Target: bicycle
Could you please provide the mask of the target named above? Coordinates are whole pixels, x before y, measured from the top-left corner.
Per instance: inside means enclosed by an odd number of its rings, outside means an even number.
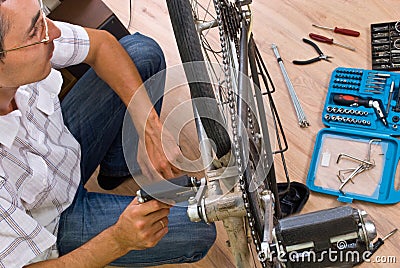
[[[348,233],[360,233],[358,237],[350,236],[358,242],[356,249],[359,253],[371,249],[371,242],[374,237],[375,227],[367,230],[366,226],[372,227],[361,211],[348,207],[339,208],[286,219],[281,218],[301,209],[302,204],[297,204],[295,210],[283,213],[280,200],[293,194],[304,194],[300,197],[303,201],[308,197],[306,192],[301,193],[304,188],[295,188],[290,181],[286,166],[284,154],[288,147],[284,132],[272,95],[275,90],[274,85],[254,40],[251,29],[252,23],[251,0],[166,0],[170,17],[181,58],[188,81],[196,81],[189,84],[199,140],[211,139],[215,145],[203,146],[201,154],[208,169],[205,172],[205,178],[199,181],[187,177],[176,184],[195,188],[195,194],[189,197],[188,215],[191,220],[211,222],[222,220],[228,235],[232,251],[237,267],[250,267],[250,249],[247,238],[251,235],[257,257],[263,267],[296,267],[296,263],[304,266],[304,262],[283,261],[279,258],[297,250],[303,254],[316,246],[300,242],[308,239],[302,232],[315,232],[325,227],[330,232],[317,234],[316,240],[324,241],[336,237],[349,238]],[[281,185],[279,191],[274,166],[274,155],[280,156],[287,183]],[[279,150],[272,151],[271,141],[269,129],[272,125]],[[344,220],[349,224],[344,233],[337,231],[335,224]],[[263,96],[267,97],[271,117],[267,120]],[[321,217],[330,219],[322,222]],[[139,196],[145,199],[143,191]],[[216,65],[210,62],[217,61]],[[299,236],[293,240],[293,236]]]

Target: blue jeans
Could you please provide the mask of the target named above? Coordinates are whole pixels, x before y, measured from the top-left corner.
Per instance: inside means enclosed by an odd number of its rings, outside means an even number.
[[[133,196],[125,196],[87,192],[84,185],[99,165],[101,174],[112,176],[120,176],[129,174],[123,155],[121,133],[122,124],[125,114],[126,108],[118,96],[100,79],[96,75],[93,70],[89,70],[78,82],[62,102],[62,107],[65,124],[81,145],[82,154],[81,167],[81,183],[73,203],[61,216],[57,244],[61,256],[80,246],[116,222],[127,205],[133,200]],[[182,206],[172,207],[169,217],[169,232],[154,248],[138,251],[133,251],[113,262],[112,265],[131,267],[151,266],[170,263],[194,262],[204,257],[215,240],[216,235],[215,226],[202,223],[191,223],[186,214],[186,208]],[[144,82],[155,74],[165,68],[165,61],[162,51],[154,40],[138,33],[124,37],[120,42],[134,61]],[[150,96],[158,113],[161,109],[164,81],[157,81],[147,89]],[[134,130],[133,137],[138,137]]]

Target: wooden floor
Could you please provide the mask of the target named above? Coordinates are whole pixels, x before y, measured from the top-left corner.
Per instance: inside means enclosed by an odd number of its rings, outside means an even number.
[[[400,19],[400,2],[396,0],[368,0],[358,1],[338,0],[334,1],[318,0],[253,0],[252,10],[254,23],[253,27],[254,35],[277,89],[274,96],[289,143],[289,149],[285,156],[291,180],[305,182],[309,168],[317,132],[325,127],[322,123],[321,116],[331,73],[337,67],[346,67],[371,69],[370,34],[370,23],[395,21]],[[172,66],[180,62],[167,11],[165,0],[133,1],[131,32],[139,31],[152,37],[157,40],[165,52],[168,66]],[[383,236],[400,225],[400,205],[378,205],[358,201],[351,204],[355,207],[366,210],[375,222],[379,236]],[[318,44],[324,53],[334,57],[331,64],[324,61],[304,66],[292,65],[291,60],[315,57],[316,53],[311,47],[302,42],[302,38],[307,37],[311,31],[333,37],[338,42],[350,45],[356,48],[356,52],[326,44]],[[272,43],[277,44],[290,77],[310,123],[310,127],[303,129],[299,127],[281,72],[270,47]],[[222,228],[218,224],[219,232],[218,240],[205,259],[195,264],[183,265],[178,267],[233,267],[232,260],[225,242],[226,236]],[[316,193],[312,193],[303,213],[343,205],[335,197]],[[376,255],[381,256],[395,256],[400,264],[400,233],[387,240]],[[129,7],[129,0],[103,0],[117,15],[124,24],[128,25]],[[329,31],[314,29],[312,23],[328,26],[334,26],[352,28],[361,32],[360,37],[351,37],[335,34]],[[173,93],[166,100],[164,115],[175,106],[188,98],[188,92]],[[366,263],[360,267],[399,267],[399,264]],[[284,178],[282,169],[277,161],[277,176],[282,182]],[[190,141],[195,136],[190,126],[185,135]],[[129,192],[129,185],[125,185],[121,191]],[[395,186],[399,189],[399,180],[397,176]],[[89,187],[96,189],[95,181]],[[177,264],[164,267],[177,267]]]

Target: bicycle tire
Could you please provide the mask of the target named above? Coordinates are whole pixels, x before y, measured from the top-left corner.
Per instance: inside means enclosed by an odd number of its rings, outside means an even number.
[[[197,110],[200,116],[202,124],[209,139],[213,141],[215,145],[214,150],[218,159],[229,153],[231,149],[231,143],[230,138],[225,126],[223,116],[218,106],[212,85],[208,76],[199,38],[193,17],[191,6],[188,0],[167,0],[169,14],[182,63],[196,62],[196,68],[190,68],[190,65],[184,65],[186,75],[189,82],[196,78],[199,82],[189,83],[191,97],[195,102]],[[195,101],[198,98],[206,98],[213,101]]]

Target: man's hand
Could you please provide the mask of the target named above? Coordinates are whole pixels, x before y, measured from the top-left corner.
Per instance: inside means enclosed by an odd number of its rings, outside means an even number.
[[[165,179],[177,177],[182,174],[182,172],[177,164],[178,164],[179,160],[184,158],[177,143],[170,133],[164,128],[159,128],[159,130],[154,130],[147,132],[144,138],[139,140],[138,157],[138,163],[142,170],[143,175],[153,181],[157,181],[163,178]]]
[[[168,219],[167,217],[170,211],[170,205],[154,200],[141,204],[138,202],[136,197],[121,215],[117,223],[112,227],[114,230],[114,237],[121,247],[128,250],[141,250],[153,247],[161,240],[168,231]]]
[[[135,198],[127,207],[121,215],[117,223],[108,228],[78,248],[69,253],[58,258],[31,264],[24,267],[32,268],[73,267],[103,267],[132,250],[141,250],[153,247],[168,233],[168,217],[171,206],[154,200],[141,204]]]

